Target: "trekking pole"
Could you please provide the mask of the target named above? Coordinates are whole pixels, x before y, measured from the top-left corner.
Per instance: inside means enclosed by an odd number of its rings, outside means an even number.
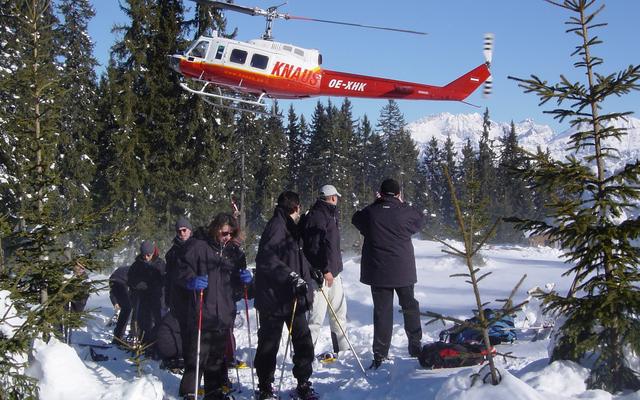
[[[281,387],[283,379],[284,369],[287,355],[292,336],[292,330],[298,299],[296,295],[293,304],[293,308],[291,320],[288,331],[288,335],[287,342],[281,368],[281,372],[279,380],[278,388],[277,390],[279,396],[281,392]]]
[[[350,341],[347,336],[345,331],[337,317],[337,316],[321,285],[319,288],[330,310],[332,315],[341,331],[350,348],[356,359],[359,366],[365,377],[367,377],[366,372],[361,362]]]
[[[198,324],[197,344],[196,355],[196,362],[195,381],[194,394],[196,399],[198,398],[199,380],[200,382],[199,375],[199,365],[200,357],[201,339],[202,323],[203,301],[203,289],[200,289],[199,311]]]
[[[229,335],[228,341],[231,346],[231,350],[234,368],[236,372],[237,384],[237,392],[239,393],[241,392],[240,383],[239,368],[236,357],[235,350],[235,340],[233,332],[233,328],[228,329]],[[233,385],[228,389],[233,390]],[[228,365],[225,365],[224,368],[228,368]],[[227,372],[227,378],[228,376],[228,370]],[[230,379],[228,383],[231,383]]]
[[[248,340],[249,347],[250,351],[249,358],[249,366],[251,370],[252,386],[253,392],[255,397],[255,381],[253,365],[253,359],[254,355],[251,338],[250,321],[249,315],[248,296],[248,289],[246,285],[244,287],[244,292],[245,314],[247,322]]]
[[[65,338],[67,346],[68,345],[70,345],[71,341],[71,337],[70,339],[71,333],[71,328],[69,322],[66,327]],[[68,317],[70,321],[72,314],[72,303],[70,300],[68,303]]]

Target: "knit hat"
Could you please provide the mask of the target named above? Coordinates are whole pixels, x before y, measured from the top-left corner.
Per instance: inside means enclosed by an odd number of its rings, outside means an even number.
[[[181,228],[186,228],[190,230],[193,230],[191,224],[187,218],[183,216],[181,216],[177,221],[175,225],[176,232],[177,231]]]
[[[140,249],[140,254],[144,255],[153,254],[154,252],[155,246],[153,242],[151,241],[145,240],[141,242]]]
[[[393,179],[387,179],[382,182],[380,189],[380,194],[383,195],[387,195],[394,196],[399,194],[400,192],[400,187],[398,183],[398,182]]]

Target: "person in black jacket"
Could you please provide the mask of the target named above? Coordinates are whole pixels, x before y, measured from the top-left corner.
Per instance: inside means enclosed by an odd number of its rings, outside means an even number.
[[[179,217],[175,224],[175,236],[173,240],[173,244],[165,256],[166,264],[165,287],[166,304],[170,311],[176,319],[180,327],[179,332],[187,332],[187,316],[190,299],[194,294],[179,283],[179,272],[182,267],[182,260],[187,249],[196,239],[193,237],[192,226],[188,219],[184,217]],[[187,348],[188,335],[181,335],[181,348]]]
[[[156,248],[153,242],[149,241],[142,241],[140,248],[140,254],[131,266],[128,272],[127,279],[130,290],[131,298],[134,305],[134,320],[137,326],[137,334],[142,343],[147,344],[152,343],[154,334],[153,330],[155,325],[160,323],[162,310],[165,267],[164,261],[157,256],[154,260],[154,255]]]
[[[197,237],[186,249],[180,264],[178,279],[179,284],[190,292],[187,310],[187,331],[182,333],[189,336],[183,354],[185,365],[185,371],[180,384],[179,394],[185,398],[196,398],[195,389],[197,360],[199,356],[199,370],[204,376],[205,399],[217,400],[226,398],[223,388],[226,378],[226,367],[224,363],[224,353],[228,335],[236,314],[236,306],[233,296],[232,274],[236,268],[231,261],[220,254],[214,232],[209,230],[203,240]],[[202,310],[202,322],[200,344],[200,351],[198,355],[198,320],[200,310]]]
[[[419,312],[419,304],[414,295],[414,285],[417,281],[414,251],[411,236],[419,231],[424,223],[424,216],[418,211],[400,199],[400,188],[398,182],[392,179],[383,180],[380,190],[380,197],[372,204],[354,214],[352,218],[352,223],[364,237],[361,262],[361,282],[370,286],[374,305],[374,333],[373,348],[374,358],[371,368],[378,368],[388,355],[393,329],[393,292],[397,293],[400,305],[403,311],[404,326],[408,339],[408,351],[411,356],[416,357],[420,354],[422,333]]]
[[[314,356],[313,344],[305,315],[313,303],[313,293],[308,287],[311,277],[308,263],[303,253],[301,236],[297,224],[300,218],[300,201],[297,193],[286,191],[280,194],[273,216],[266,226],[261,237],[256,258],[255,291],[255,306],[259,312],[258,343],[254,363],[259,382],[259,399],[275,398],[272,386],[276,367],[276,358],[280,343],[283,325],[286,323],[290,330],[293,347],[293,374],[298,381],[297,392],[301,399],[315,399],[316,395],[309,381],[311,375]]]
[[[244,297],[244,287],[252,282],[252,275],[247,269],[246,258],[245,254],[240,245],[241,232],[237,220],[232,214],[226,213],[218,213],[213,220],[208,228],[209,236],[215,239],[211,241],[211,246],[218,254],[229,262],[233,267],[231,274],[231,280],[233,292],[233,299],[235,303]],[[225,366],[231,366],[235,365],[235,338],[232,323],[227,336],[227,344],[225,350],[224,362]],[[224,368],[227,373],[225,382],[225,386],[230,387],[231,385],[228,376],[228,370]]]
[[[350,347],[340,328],[346,329],[347,304],[343,289],[341,273],[343,269],[342,257],[340,246],[339,216],[337,206],[340,195],[334,185],[323,185],[320,190],[320,196],[307,214],[302,219],[301,225],[303,230],[304,250],[306,256],[313,268],[312,273],[319,287],[314,293],[315,302],[309,317],[309,325],[314,345],[315,346],[328,309],[327,300],[331,305],[337,317],[337,321],[331,313],[329,318],[333,348],[333,352],[328,352],[319,356],[320,359],[325,359],[337,358],[339,351],[347,351]],[[319,292],[321,287],[324,294]]]
[[[114,331],[114,337],[112,343],[119,345],[124,344],[125,334],[126,327],[131,313],[131,305],[127,280],[128,272],[131,266],[121,266],[112,273],[109,278],[109,285],[110,289],[109,294],[111,302],[118,313],[118,317]]]

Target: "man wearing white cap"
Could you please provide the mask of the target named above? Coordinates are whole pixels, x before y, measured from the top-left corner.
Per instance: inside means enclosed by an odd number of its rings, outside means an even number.
[[[319,332],[328,311],[327,301],[331,303],[337,317],[338,321],[330,314],[330,326],[333,348],[333,352],[327,352],[320,355],[319,359],[328,361],[336,358],[339,351],[345,351],[349,349],[347,340],[342,333],[340,326],[346,329],[346,321],[347,305],[343,290],[342,279],[339,275],[343,269],[342,259],[340,247],[339,216],[337,206],[338,200],[341,195],[333,185],[323,185],[320,190],[318,199],[303,219],[303,229],[304,252],[312,267],[312,276],[319,286],[314,295],[315,300],[309,318],[309,326],[314,344],[316,344]],[[320,291],[322,287],[326,300]]]

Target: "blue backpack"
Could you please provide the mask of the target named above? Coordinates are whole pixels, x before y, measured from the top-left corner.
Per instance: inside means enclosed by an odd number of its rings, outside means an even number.
[[[500,318],[495,320],[496,314],[492,309],[484,309],[485,318],[489,320],[494,320],[489,326],[489,339],[491,345],[507,342],[512,342],[517,339],[513,317],[510,315],[504,315]],[[453,326],[455,327],[442,331],[439,338],[445,342],[448,336],[449,343],[457,343],[461,344],[476,343],[483,343],[482,331],[469,327],[463,328],[460,326]],[[479,323],[477,316],[471,319],[465,320],[471,323]]]

